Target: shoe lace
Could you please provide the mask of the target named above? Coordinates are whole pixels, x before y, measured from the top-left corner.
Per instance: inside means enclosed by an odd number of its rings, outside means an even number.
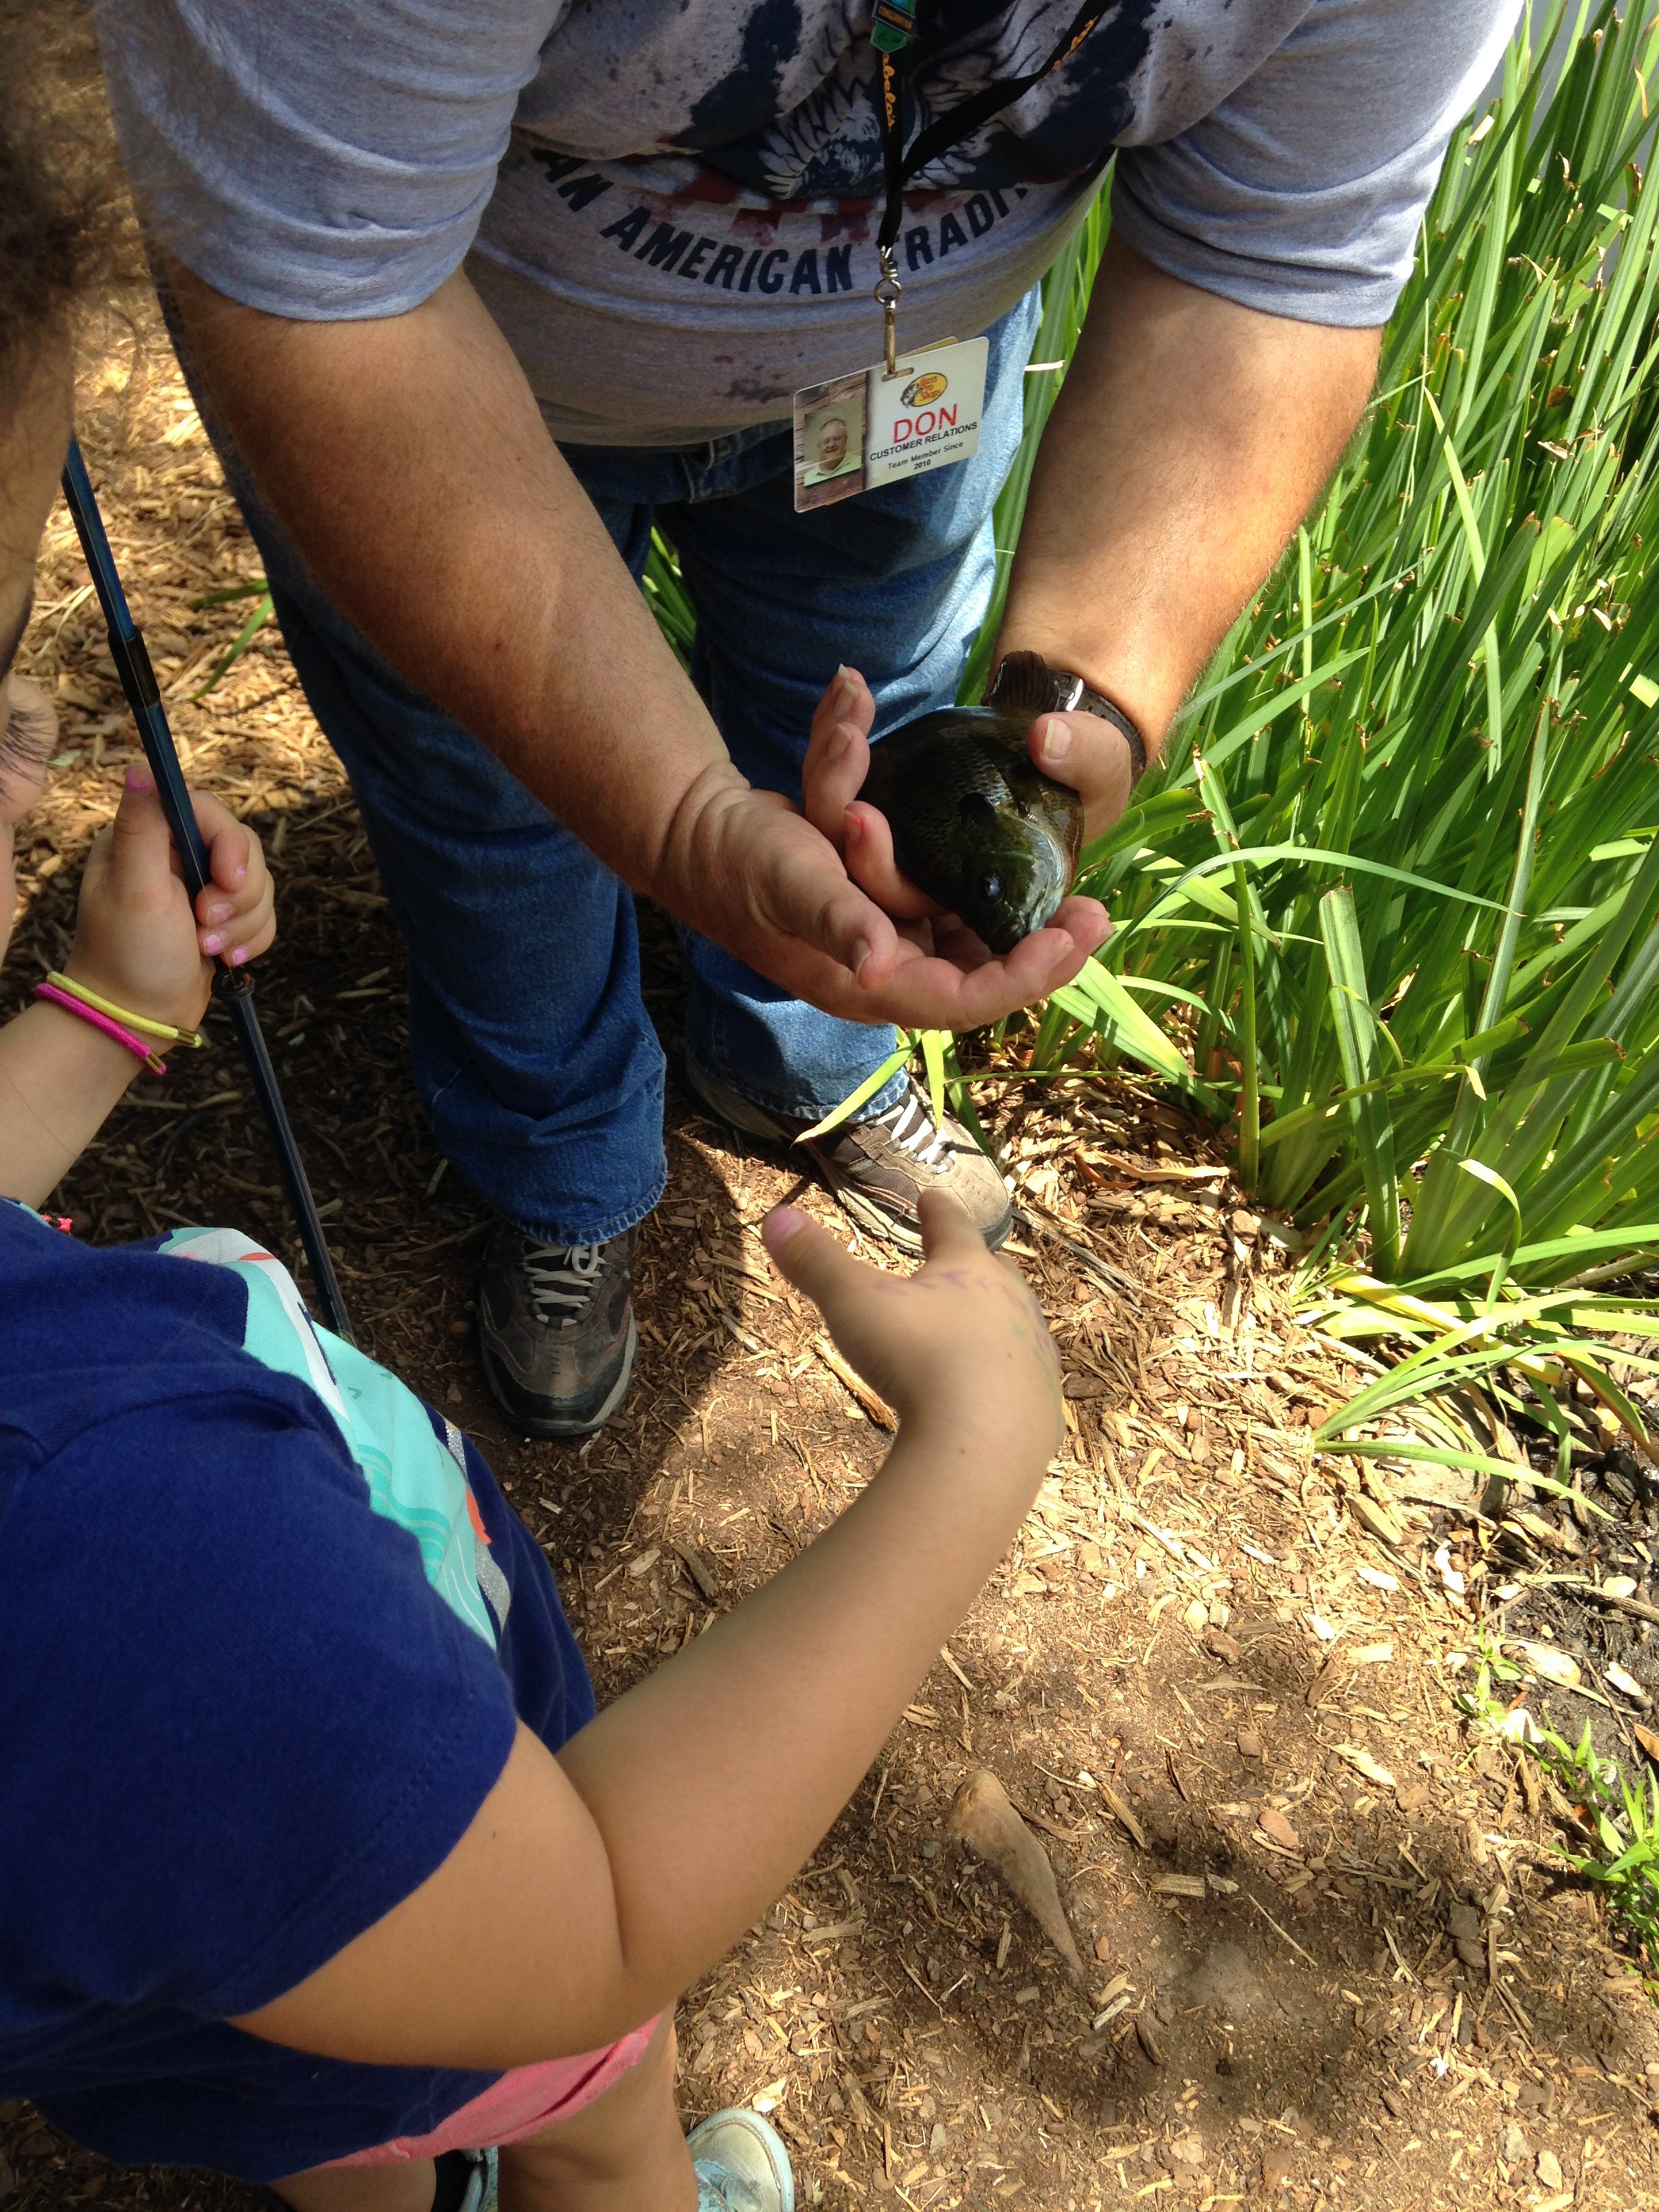
[[[890,1128],[893,1141],[898,1148],[913,1155],[920,1164],[930,1167],[936,1165],[945,1140],[944,1130],[934,1123],[919,1093],[912,1089],[889,1110],[875,1118]]]
[[[598,1290],[605,1247],[599,1243],[561,1246],[527,1240],[522,1267],[538,1320],[550,1325],[567,1322],[580,1317],[591,1305]]]

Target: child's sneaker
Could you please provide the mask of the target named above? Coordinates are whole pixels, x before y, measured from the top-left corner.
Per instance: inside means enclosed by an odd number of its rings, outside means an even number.
[[[461,2212],[498,2212],[498,2152],[491,2148],[476,2154],[477,2160],[462,2203]]]
[[[472,2152],[457,2151],[440,2154],[435,2162],[434,2212],[497,2212],[498,2155],[494,2148]]]
[[[779,2135],[762,2116],[749,2109],[726,2108],[702,2121],[687,2137],[699,2186],[698,2212],[794,2212],[794,2185],[787,2151]]]

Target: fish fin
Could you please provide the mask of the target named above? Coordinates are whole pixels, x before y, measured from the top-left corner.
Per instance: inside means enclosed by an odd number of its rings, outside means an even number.
[[[994,826],[997,819],[997,809],[992,801],[981,793],[971,790],[962,794],[957,800],[958,813],[963,821],[987,827]]]
[[[1052,709],[1056,706],[1056,676],[1038,653],[1018,650],[1005,656],[997,670],[994,684],[986,696],[986,704],[1004,711],[1038,713]]]

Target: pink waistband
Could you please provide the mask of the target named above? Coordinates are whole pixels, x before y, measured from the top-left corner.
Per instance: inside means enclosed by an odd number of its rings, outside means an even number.
[[[455,2149],[478,2149],[526,2139],[562,2122],[604,2094],[641,2058],[659,2022],[656,2016],[603,2051],[562,2057],[511,2069],[424,2136],[393,2139],[328,2163],[333,2167],[390,2165],[434,2157]]]

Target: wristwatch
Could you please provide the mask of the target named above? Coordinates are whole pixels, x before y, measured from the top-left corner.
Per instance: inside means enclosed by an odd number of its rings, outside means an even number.
[[[1087,713],[1112,725],[1124,738],[1131,752],[1131,788],[1147,770],[1148,755],[1144,738],[1133,720],[1112,702],[1091,688],[1083,678],[1072,672],[1055,669],[1043,663],[1051,681],[1051,696],[1045,703],[1048,711]],[[988,704],[994,702],[1005,670],[1014,659],[1028,665],[1039,658],[1034,653],[1010,654],[1000,664],[986,695]]]

